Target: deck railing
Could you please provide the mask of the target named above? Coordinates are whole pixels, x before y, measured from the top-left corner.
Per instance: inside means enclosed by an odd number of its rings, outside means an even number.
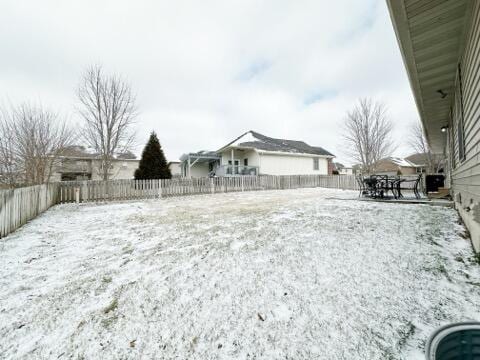
[[[258,175],[258,167],[254,166],[234,165],[219,165],[215,170],[215,175],[218,176],[254,176]]]
[[[345,189],[357,189],[355,177],[350,175],[293,175],[289,176],[241,176],[206,178],[194,178],[190,179],[182,178],[154,180],[121,180],[99,181],[68,181],[9,190],[0,190],[0,238],[2,238],[55,204],[78,202],[100,202],[122,200],[135,200],[161,198],[177,196],[248,191],[307,188],[318,187]]]

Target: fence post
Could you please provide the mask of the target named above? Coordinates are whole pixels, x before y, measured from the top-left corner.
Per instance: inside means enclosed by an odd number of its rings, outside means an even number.
[[[214,178],[210,178],[210,190],[211,194],[214,194],[215,192],[215,187]]]
[[[77,204],[80,203],[80,189],[78,186],[74,188],[75,196],[75,201]]]

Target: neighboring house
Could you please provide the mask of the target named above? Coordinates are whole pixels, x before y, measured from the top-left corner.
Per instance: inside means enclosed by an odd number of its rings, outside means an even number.
[[[295,175],[322,174],[326,175],[332,173],[332,160],[335,156],[321,147],[311,146],[302,141],[272,138],[253,131],[248,131],[215,152],[204,151],[182,155],[182,174],[187,177],[220,176],[261,175]]]
[[[428,173],[444,173],[444,155],[440,154],[415,153],[405,158],[407,160],[413,163],[417,166],[417,172]]]
[[[480,110],[480,1],[468,0],[433,1],[387,0],[393,24],[405,64],[427,140],[434,153],[445,153],[447,160],[445,171],[455,205],[470,231],[475,250],[480,251],[480,160],[479,156]]]
[[[193,153],[183,154],[180,159],[181,161],[181,171],[182,177],[194,178],[207,177],[213,175],[215,170],[221,163],[221,157],[215,152],[206,150]]]
[[[177,177],[181,176],[182,173],[181,168],[181,162],[177,161],[170,161],[172,162],[168,162],[168,167],[170,170],[172,177]]]
[[[336,162],[334,163],[333,164],[333,174],[340,175],[352,175],[353,173],[353,168],[351,167],[347,167],[340,163]]]
[[[362,165],[360,164],[354,164],[352,167],[352,171],[354,175],[361,175],[362,173]]]
[[[54,167],[50,181],[92,180],[102,180],[101,163],[98,155],[82,146],[72,146],[63,151],[63,155],[58,160]],[[110,171],[110,179],[133,179],[135,170],[138,168],[139,160],[135,159],[135,155],[129,152],[118,154],[113,161]]]
[[[396,157],[389,157],[379,160],[375,165],[375,174],[396,175],[413,175],[417,173],[417,165],[405,159]]]

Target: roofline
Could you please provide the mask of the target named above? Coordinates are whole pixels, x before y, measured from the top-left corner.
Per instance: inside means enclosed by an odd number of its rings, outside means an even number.
[[[331,158],[332,159],[336,157],[333,155],[322,155],[310,153],[296,153],[292,152],[272,151],[262,150],[254,148],[251,149],[254,149],[257,153],[261,154],[274,155],[292,156],[309,157],[327,158],[327,159]]]
[[[219,153],[223,151],[242,137],[247,134],[255,132],[256,131],[250,130],[249,130],[236,138],[232,141],[215,152]],[[262,151],[267,152],[265,150],[261,150],[255,147],[251,146],[234,146],[231,148],[242,149],[252,149],[257,151],[258,152]],[[304,154],[315,155],[313,156],[324,157],[328,157],[335,158],[335,155],[330,153],[330,152],[322,148],[325,151],[331,154],[332,155],[320,155],[316,154],[304,153]],[[256,132],[258,134],[263,136],[269,138],[276,140],[281,140],[283,139],[273,138]],[[271,151],[271,153],[287,154],[291,152],[280,152],[282,151],[274,152],[276,151]],[[294,141],[305,142],[302,140],[297,140],[285,139],[284,140]],[[308,144],[304,143],[310,147],[315,148],[320,148],[317,146],[312,146]],[[290,153],[293,154],[301,154],[303,153]]]
[[[237,141],[239,139],[245,135],[249,133],[252,133],[252,130],[250,130],[246,132],[236,138],[232,141],[227,144],[215,152],[221,152],[221,151]]]
[[[428,143],[430,143],[429,135],[423,113],[423,104],[419,81],[417,76],[416,67],[413,54],[414,53],[408,25],[407,15],[404,1],[400,0],[386,0],[391,20],[404,64],[409,80],[410,87],[414,95],[414,99],[423,127]]]
[[[434,152],[442,152],[438,143],[433,143],[429,131],[428,120],[424,112],[424,108],[423,97],[417,72],[417,68],[414,55],[413,43],[411,38],[407,11],[405,5],[405,0],[386,0],[391,20],[407,74],[416,105],[428,144],[433,148]],[[466,33],[472,21],[472,9],[474,1],[466,0],[466,4],[465,19],[462,30],[462,34],[459,39],[459,44],[457,58],[457,62],[460,61],[461,54],[463,53],[466,42]],[[439,126],[449,125],[448,123],[439,124]]]
[[[221,157],[220,155],[219,157],[217,152],[214,153],[217,153],[217,156],[213,155],[204,155],[197,153],[188,153],[182,154],[180,158],[180,162],[186,161],[189,157],[196,157],[200,159],[206,159],[217,160],[221,159]]]
[[[85,160],[101,160],[101,156],[72,156],[61,155],[57,156],[57,159],[66,159]],[[116,158],[112,158],[109,160],[118,161],[140,161],[140,159],[130,159]]]

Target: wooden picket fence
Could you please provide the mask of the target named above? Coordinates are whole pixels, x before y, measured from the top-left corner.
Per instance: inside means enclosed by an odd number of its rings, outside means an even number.
[[[52,206],[58,203],[59,183],[53,184],[46,184],[8,190],[0,190],[0,238],[4,237],[40,214]]]
[[[154,180],[112,180],[107,182],[101,181],[71,181],[59,183],[58,203],[81,202],[92,202],[118,200],[129,200],[159,198],[188,195],[207,194],[247,191],[308,188],[317,187],[345,189],[358,189],[354,176],[342,175],[293,175],[291,176],[249,176],[206,178],[194,178],[190,179],[182,178]]]
[[[78,202],[101,202],[119,200],[134,200],[160,198],[189,195],[252,191],[319,187],[345,189],[358,189],[354,176],[344,175],[293,175],[291,176],[249,176],[187,179],[182,178],[155,180],[127,180],[95,181],[74,181],[53,183],[8,190],[0,190],[0,238],[4,237],[55,204]]]

